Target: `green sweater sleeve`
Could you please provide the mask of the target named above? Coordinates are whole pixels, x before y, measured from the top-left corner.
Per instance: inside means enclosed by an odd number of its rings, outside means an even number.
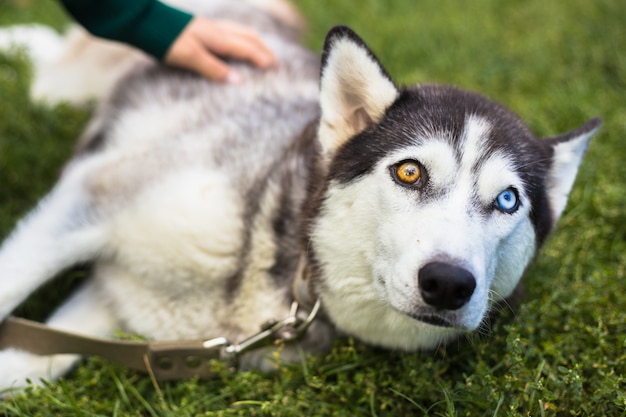
[[[91,33],[96,36],[127,43],[142,50],[158,59],[162,60],[168,49],[192,18],[192,15],[164,4],[156,0],[61,0],[68,13]]]

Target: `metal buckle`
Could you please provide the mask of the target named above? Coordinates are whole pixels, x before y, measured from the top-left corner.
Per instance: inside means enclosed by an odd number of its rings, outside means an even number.
[[[160,381],[181,379],[194,377],[207,378],[215,376],[211,370],[209,364],[210,360],[217,359],[226,360],[229,367],[236,369],[240,355],[251,350],[272,344],[277,341],[291,342],[298,339],[303,335],[319,313],[321,303],[318,299],[309,313],[304,312],[296,301],[292,303],[289,316],[281,320],[268,323],[259,332],[239,343],[233,344],[223,337],[199,341],[185,342],[183,346],[180,342],[158,342],[150,343],[148,351],[144,359],[149,373],[155,378]]]
[[[291,306],[289,316],[281,320],[269,323],[263,326],[260,332],[252,336],[237,344],[228,345],[224,350],[227,359],[238,356],[250,350],[271,344],[276,341],[282,341],[287,342],[299,339],[306,331],[318,314],[321,305],[320,300],[317,300],[310,312],[305,316],[302,315],[303,311],[300,308],[298,303],[294,301]]]

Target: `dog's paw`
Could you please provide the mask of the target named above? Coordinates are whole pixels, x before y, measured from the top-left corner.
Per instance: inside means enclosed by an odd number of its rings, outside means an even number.
[[[79,358],[79,356],[75,355],[38,356],[30,353],[13,349],[0,351],[0,398],[22,390],[29,385],[28,380],[34,385],[41,385],[43,380],[54,380],[68,371]]]

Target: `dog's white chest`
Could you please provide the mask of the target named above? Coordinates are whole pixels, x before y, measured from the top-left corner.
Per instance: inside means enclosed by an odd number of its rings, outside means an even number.
[[[152,276],[151,280],[165,280],[175,282],[186,281],[200,276],[219,281],[235,270],[242,241],[241,213],[243,206],[241,199],[229,186],[228,180],[218,173],[200,169],[189,169],[173,173],[144,191],[111,222],[111,246],[116,248],[115,260],[145,278]]]

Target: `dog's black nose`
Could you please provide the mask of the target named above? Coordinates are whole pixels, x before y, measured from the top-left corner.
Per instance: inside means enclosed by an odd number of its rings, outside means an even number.
[[[426,303],[438,309],[453,310],[459,309],[468,302],[472,295],[476,286],[476,282],[474,276],[468,271],[460,267],[450,264],[442,262],[432,262],[422,267],[418,274],[418,282],[421,295]]]

